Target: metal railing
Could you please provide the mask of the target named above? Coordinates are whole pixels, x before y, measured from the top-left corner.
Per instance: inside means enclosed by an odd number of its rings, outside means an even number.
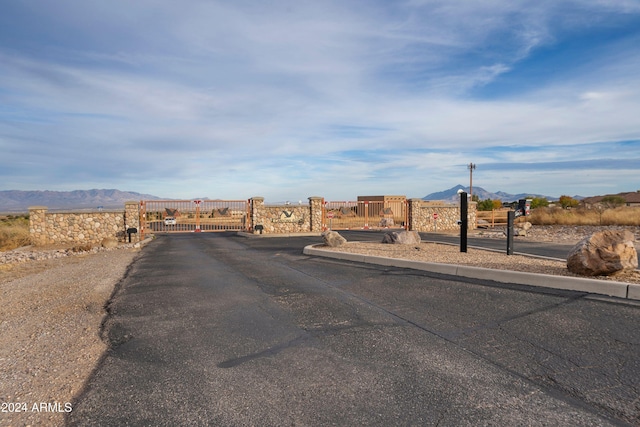
[[[398,228],[406,228],[408,221],[408,207],[406,201],[325,201],[323,208],[323,229],[375,229]]]
[[[140,201],[140,221],[143,232],[210,232],[231,230],[236,231],[244,231],[248,229],[249,203],[245,200],[153,200],[153,201]]]

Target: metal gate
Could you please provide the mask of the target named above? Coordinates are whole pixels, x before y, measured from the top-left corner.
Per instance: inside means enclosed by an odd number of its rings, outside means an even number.
[[[406,228],[408,224],[408,204],[406,200],[401,201],[340,201],[324,202],[323,215],[323,227],[326,229],[369,229]]]
[[[140,201],[140,221],[142,233],[149,232],[197,232],[244,231],[248,229],[249,202],[244,200],[154,200],[152,201]]]

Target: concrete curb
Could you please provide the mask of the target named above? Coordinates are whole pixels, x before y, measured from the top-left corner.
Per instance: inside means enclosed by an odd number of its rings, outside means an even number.
[[[551,275],[492,269],[451,264],[432,263],[392,258],[349,253],[335,252],[328,250],[315,248],[319,245],[309,245],[304,248],[303,253],[309,255],[344,260],[387,266],[412,269],[468,278],[473,278],[500,282],[556,289],[576,291],[609,296],[626,299],[640,300],[640,285],[612,281]]]

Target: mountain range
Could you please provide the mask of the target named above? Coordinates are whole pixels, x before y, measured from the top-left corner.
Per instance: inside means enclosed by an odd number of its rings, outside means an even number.
[[[91,190],[59,191],[30,191],[10,190],[0,191],[0,212],[6,213],[15,212],[26,212],[29,206],[45,206],[51,209],[94,209],[100,207],[107,209],[123,208],[125,202],[129,201],[150,200],[159,200],[160,198],[150,195],[127,191],[122,191],[115,189],[93,189]]]
[[[26,212],[29,206],[46,206],[50,209],[94,209],[101,207],[108,209],[119,209],[124,207],[124,203],[128,201],[151,200],[161,200],[162,198],[156,196],[129,191],[122,191],[115,189],[94,189],[90,190],[58,191],[32,191],[10,190],[0,191],[0,212],[4,213],[19,212]],[[473,195],[477,195],[482,200],[491,199],[512,202],[522,198],[539,197],[545,198],[550,201],[557,200],[557,197],[552,197],[528,193],[511,194],[500,191],[494,193],[487,191],[481,187],[473,187]],[[455,203],[459,202],[458,190],[469,192],[469,187],[458,185],[447,190],[432,193],[422,198],[425,200],[435,200]],[[574,196],[575,199],[582,199],[582,196]]]
[[[472,195],[478,196],[480,200],[485,200],[489,199],[494,200],[499,200],[503,202],[512,202],[520,199],[536,197],[545,198],[550,201],[558,200],[559,198],[529,193],[510,194],[505,192],[499,191],[495,193],[490,192],[480,187],[473,187],[472,189]],[[458,191],[461,190],[469,193],[469,187],[458,185],[446,190],[429,194],[422,199],[425,200],[434,200],[458,203],[459,199]],[[575,199],[581,199],[581,196],[574,196]]]

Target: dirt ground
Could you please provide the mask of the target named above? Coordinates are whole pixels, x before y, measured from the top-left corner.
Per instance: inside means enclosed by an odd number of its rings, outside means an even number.
[[[98,334],[105,315],[105,305],[140,249],[118,249],[87,255],[78,255],[55,259],[14,264],[0,264],[0,426],[63,426],[65,412],[73,410],[72,403],[107,347]]]

